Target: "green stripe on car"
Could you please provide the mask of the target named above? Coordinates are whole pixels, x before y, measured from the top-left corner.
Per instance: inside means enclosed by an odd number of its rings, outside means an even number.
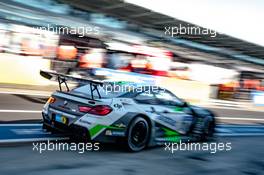
[[[123,128],[112,126],[110,126],[102,125],[99,124],[95,126],[89,130],[91,138],[95,137],[94,136],[105,128],[110,129],[125,129]]]

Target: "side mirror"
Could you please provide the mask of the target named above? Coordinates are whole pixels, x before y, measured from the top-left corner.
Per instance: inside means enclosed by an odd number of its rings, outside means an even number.
[[[184,100],[182,107],[189,107],[189,104],[185,101]]]

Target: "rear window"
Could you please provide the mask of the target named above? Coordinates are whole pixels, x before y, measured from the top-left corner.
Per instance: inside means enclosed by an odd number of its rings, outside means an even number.
[[[126,93],[126,92],[119,91],[115,90],[112,90],[108,87],[110,86],[98,86],[98,90],[101,96],[101,98],[114,98],[122,95]],[[90,85],[83,85],[85,86],[81,86],[76,88],[71,91],[73,93],[79,95],[83,95],[87,97],[91,97],[91,94]],[[93,94],[94,98],[97,99],[99,98],[97,91],[94,91]]]

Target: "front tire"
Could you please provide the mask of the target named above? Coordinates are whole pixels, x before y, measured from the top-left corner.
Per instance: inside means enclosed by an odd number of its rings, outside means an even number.
[[[147,145],[149,137],[150,129],[148,122],[145,119],[141,117],[136,117],[131,123],[128,129],[127,138],[127,147],[129,151],[136,152],[143,150]]]

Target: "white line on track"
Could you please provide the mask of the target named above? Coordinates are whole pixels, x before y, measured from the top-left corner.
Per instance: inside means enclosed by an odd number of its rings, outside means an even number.
[[[20,95],[25,95],[36,96],[49,97],[51,93],[46,92],[42,93],[30,92],[21,92],[7,91],[0,91],[0,94],[5,94]]]
[[[226,109],[240,111],[245,111],[260,112],[264,112],[262,111],[260,110],[262,109],[258,109],[258,107],[255,108],[257,109],[245,107],[235,107],[237,108],[231,107],[221,106],[207,105],[198,105],[205,108],[214,109]]]
[[[17,126],[22,126],[20,127],[25,126],[42,126],[42,124],[17,124],[13,123],[15,124],[0,124],[0,127],[5,126],[3,127]]]
[[[19,110],[5,109],[0,109],[0,113],[40,113],[43,111],[39,110]]]
[[[48,134],[42,131],[44,130],[41,128],[28,129],[24,129],[18,128],[20,129],[11,129],[9,130],[18,135],[29,135],[36,134],[40,135],[44,135]]]
[[[237,124],[219,124],[218,123],[217,128],[242,128],[240,127],[247,128],[264,128],[264,125],[250,125],[246,124],[248,125],[242,124],[242,126]]]
[[[247,121],[264,121],[264,118],[261,119],[257,118],[248,118],[234,117],[216,117],[216,119],[225,120],[237,120],[244,121],[242,120]]]
[[[216,132],[219,133],[232,133],[232,130],[231,129],[221,128],[215,128]]]
[[[27,142],[31,142],[44,141],[51,140],[49,141],[64,140],[70,139],[67,137],[46,137],[44,138],[35,138],[19,139],[6,139],[0,140],[0,143],[12,143]]]
[[[235,137],[250,136],[264,136],[264,133],[217,133],[214,135],[222,137]]]

